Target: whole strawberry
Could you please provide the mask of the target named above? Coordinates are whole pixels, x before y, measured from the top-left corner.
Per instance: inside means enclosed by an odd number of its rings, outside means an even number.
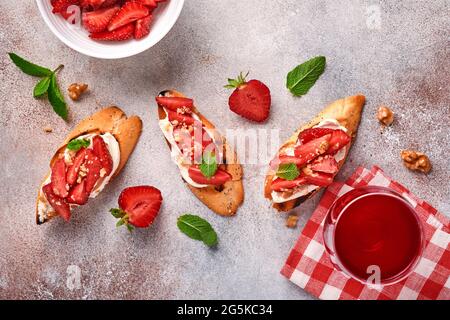
[[[270,90],[265,84],[258,80],[245,81],[248,73],[243,77],[242,71],[236,79],[228,79],[228,83],[224,88],[235,89],[229,99],[229,106],[232,111],[241,116],[252,121],[259,122],[264,122],[268,117],[270,112],[271,100]]]
[[[118,202],[120,208],[110,209],[111,214],[116,218],[121,219],[117,222],[116,226],[126,225],[129,231],[133,231],[134,227],[145,228],[151,225],[159,212],[163,199],[161,193],[157,188],[150,186],[137,186],[133,187],[128,187],[121,192]]]

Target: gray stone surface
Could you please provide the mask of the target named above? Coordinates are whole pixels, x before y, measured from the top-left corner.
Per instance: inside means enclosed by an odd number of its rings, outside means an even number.
[[[0,118],[2,136],[0,144],[0,203],[2,222],[0,226],[0,298],[178,298],[311,299],[309,295],[281,276],[279,272],[297,236],[319,200],[317,196],[295,211],[300,215],[299,229],[291,230],[284,226],[284,216],[276,214],[262,196],[263,180],[260,167],[245,165],[245,201],[235,218],[223,218],[215,215],[198,201],[181,182],[176,167],[172,164],[156,120],[154,97],[161,89],[176,88],[195,98],[198,106],[222,130],[240,128],[279,129],[281,141],[332,100],[360,92],[366,95],[367,101],[358,137],[348,160],[338,178],[345,179],[359,164],[369,167],[375,164],[447,215],[450,211],[449,168],[450,76],[449,1],[338,1],[252,0],[246,1],[188,0],[176,25],[160,43],[142,54],[121,60],[109,61],[86,57],[65,46],[49,30],[40,16],[34,1],[0,1],[0,99],[2,103]],[[36,191],[55,149],[75,123],[102,107],[111,104],[121,106],[127,113],[140,115],[144,122],[144,130],[139,143],[126,168],[104,193],[76,213],[69,224],[56,220],[39,228],[33,221]],[[71,121],[66,124],[53,113],[46,101],[32,99],[32,89],[36,80],[19,72],[5,56],[8,51],[16,52],[35,62],[55,67],[62,62],[66,66],[60,74],[61,87],[66,88],[71,82],[82,81],[90,85],[92,92],[77,103],[71,103]],[[164,206],[153,227],[130,234],[125,230],[118,230],[107,209],[114,207],[122,187],[148,183],[158,187],[164,195]],[[263,80],[271,89],[273,101],[270,119],[264,126],[250,123],[230,112],[227,106],[228,91],[222,87],[227,79],[241,71],[250,70],[252,77]],[[328,64],[326,72],[306,96],[294,99],[285,88],[285,76],[290,69],[308,58],[319,54],[326,55]],[[213,251],[179,233],[176,218],[184,212],[199,214],[210,221],[220,235],[220,245]],[[433,162],[433,171],[428,175],[415,174],[404,169],[398,154],[404,148],[416,148],[428,154]],[[374,114],[379,104],[388,104],[396,113],[396,123],[382,134]],[[82,274],[81,288],[70,290],[66,285],[68,265],[78,265]],[[372,4],[381,12],[379,28],[366,15]],[[43,133],[44,126],[52,126],[54,133]]]

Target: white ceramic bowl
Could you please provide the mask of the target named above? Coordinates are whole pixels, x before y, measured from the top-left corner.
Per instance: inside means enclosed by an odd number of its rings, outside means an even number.
[[[178,19],[185,0],[170,0],[160,3],[154,14],[154,18],[149,35],[139,41],[132,39],[120,42],[100,41],[95,41],[89,38],[87,31],[79,25],[72,25],[65,20],[59,15],[52,13],[52,7],[49,0],[36,0],[40,12],[44,20],[53,33],[63,42],[68,46],[81,53],[93,57],[107,59],[114,59],[128,57],[144,51],[148,49],[160,41],[170,30]]]

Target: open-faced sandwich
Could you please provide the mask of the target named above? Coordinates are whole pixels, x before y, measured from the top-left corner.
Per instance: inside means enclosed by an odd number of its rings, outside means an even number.
[[[360,120],[363,106],[365,102],[365,97],[360,95],[339,99],[328,106],[311,121],[297,130],[280,148],[275,158],[271,161],[269,171],[266,177],[264,192],[266,198],[272,201],[272,206],[279,211],[288,211],[298,206],[316,193],[322,188],[331,184],[335,176],[345,161],[356,133]]]
[[[36,207],[36,222],[41,224],[59,215],[67,221],[70,219],[72,209],[78,206],[86,204],[89,198],[95,198],[109,181],[119,173],[126,163],[137,142],[142,130],[142,123],[139,117],[133,116],[128,118],[122,110],[116,107],[108,107],[81,121],[70,133],[50,161],[50,171],[39,188]]]
[[[243,201],[244,194],[242,180],[243,173],[235,152],[227,143],[222,135],[215,129],[214,125],[203,116],[195,107],[192,99],[184,97],[181,93],[171,90],[161,91],[156,99],[158,106],[159,123],[171,152],[171,157],[178,167],[183,179],[191,191],[208,207],[217,214],[225,216],[234,215]]]

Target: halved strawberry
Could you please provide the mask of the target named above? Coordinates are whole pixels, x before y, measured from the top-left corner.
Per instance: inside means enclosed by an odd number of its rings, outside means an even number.
[[[182,97],[158,97],[160,96],[156,97],[156,101],[159,106],[164,107],[175,112],[180,108],[188,109],[186,110],[188,111],[192,110],[193,106],[193,99],[186,98]]]
[[[100,32],[105,30],[113,16],[120,10],[119,6],[113,6],[113,7],[101,9],[93,11],[84,11],[82,15],[82,19],[83,25],[89,32]]]
[[[312,128],[306,129],[300,132],[299,137],[301,144],[304,144],[310,141],[328,134],[332,133],[335,129],[327,128],[322,128],[318,127],[320,128]]]
[[[302,174],[302,176],[306,181],[309,185],[310,184],[321,187],[325,187],[330,185],[333,181],[333,176],[334,175],[325,173],[319,172],[312,172],[308,174]]]
[[[351,141],[351,137],[346,133],[342,130],[334,130],[331,136],[331,138],[329,142],[330,146],[327,152],[327,154],[334,154],[349,143]]]
[[[261,122],[265,121],[269,115],[271,103],[271,97],[269,88],[265,84],[258,80],[251,80],[247,82],[241,72],[237,79],[228,79],[229,84],[224,87],[229,88],[236,88],[229,98],[229,106],[232,111],[241,116],[252,121]]]
[[[42,189],[45,196],[47,200],[51,206],[56,212],[58,214],[67,221],[71,220],[70,219],[71,213],[69,204],[63,198],[59,197],[53,193],[53,188],[51,184],[52,183],[45,185]]]
[[[310,168],[314,171],[333,174],[337,172],[338,172],[339,168],[338,169],[338,164],[333,156],[327,155],[326,156],[318,158],[311,163]]]
[[[91,193],[96,183],[100,177],[100,171],[102,167],[102,165],[98,156],[90,149],[86,149],[86,159],[85,164],[84,164],[87,170],[87,174],[85,180],[85,185],[86,191],[89,195]]]
[[[150,33],[150,25],[153,19],[152,15],[150,13],[148,16],[140,19],[136,21],[136,24],[134,34],[134,38],[138,40],[141,39],[146,36]]]
[[[313,140],[304,144],[297,146],[294,151],[295,155],[298,159],[297,165],[305,164],[313,160],[320,155],[324,154],[328,150],[329,146],[329,142],[331,137],[331,133],[321,137]]]
[[[133,36],[135,27],[134,24],[129,24],[112,31],[104,31],[96,33],[91,33],[89,36],[90,38],[95,40],[110,41],[121,41],[129,39]]]
[[[120,10],[112,19],[107,27],[108,31],[113,31],[119,28],[144,17],[148,16],[150,12],[148,8],[140,3],[135,1],[131,1],[125,3]]]
[[[52,11],[54,13],[58,13],[62,14],[63,13],[67,13],[67,10],[69,6],[74,5],[78,5],[80,4],[80,0],[52,0],[51,2],[52,8],[53,6]]]
[[[62,198],[66,198],[68,195],[68,191],[66,177],[66,166],[64,158],[59,158],[53,165],[51,171],[51,183],[53,191],[54,194]]]
[[[185,123],[183,124],[189,125],[193,125],[195,121],[196,120],[192,117],[188,115],[178,113],[169,109],[167,111],[169,119],[171,122],[175,120],[180,124]]]
[[[67,202],[70,203],[81,205],[83,205],[87,202],[89,197],[89,193],[87,193],[85,184],[85,180],[84,178],[81,182],[76,185],[71,189],[67,198]]]
[[[189,177],[195,182],[199,184],[211,185],[215,185],[217,186],[222,185],[226,182],[231,180],[232,179],[231,175],[227,172],[223,170],[219,169],[216,171],[215,175],[210,178],[205,177],[201,171],[200,170],[198,166],[191,166],[188,171]]]
[[[157,188],[150,186],[137,186],[124,189],[120,194],[118,202],[120,209],[112,209],[111,212],[116,218],[120,218],[118,225],[126,224],[126,225],[130,224],[136,227],[145,228],[152,224],[160,209],[163,199],[161,193]]]
[[[105,170],[106,171],[105,176],[107,176],[111,174],[113,167],[113,161],[105,142],[104,141],[99,135],[98,135],[93,138],[93,150],[94,152],[99,158],[101,165]]]
[[[278,178],[273,181],[272,182],[270,187],[272,191],[277,191],[277,192],[295,188],[297,186],[306,184],[306,179],[302,176],[300,176],[293,180],[287,180],[280,178]]]
[[[67,183],[71,186],[75,183],[78,177],[78,173],[81,165],[84,163],[86,155],[86,148],[83,148],[78,151],[73,160],[72,165],[69,166],[67,170],[67,176],[66,174]]]
[[[299,166],[303,165],[304,164],[304,160],[296,157],[295,156],[283,155],[279,155],[279,156],[273,159],[270,163],[270,167],[275,170],[277,169],[280,164],[284,164],[293,163]]]

